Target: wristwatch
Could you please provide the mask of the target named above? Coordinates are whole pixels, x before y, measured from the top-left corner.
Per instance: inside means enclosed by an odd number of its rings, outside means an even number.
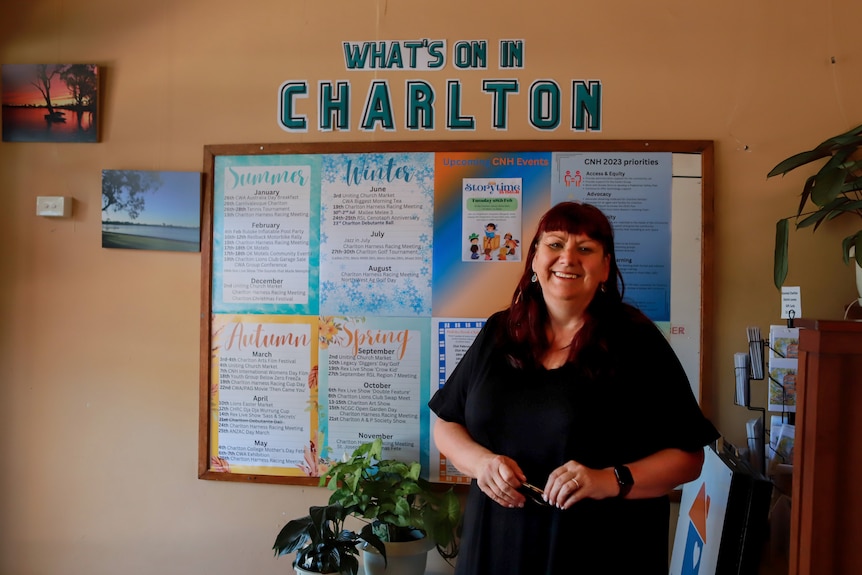
[[[614,466],[614,472],[619,488],[619,493],[616,498],[624,498],[631,490],[634,484],[634,480],[630,470],[627,466],[623,465]]]

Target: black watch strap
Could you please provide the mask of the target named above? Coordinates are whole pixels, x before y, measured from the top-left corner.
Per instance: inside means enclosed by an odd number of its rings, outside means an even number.
[[[624,498],[631,490],[634,484],[634,480],[630,470],[627,466],[623,465],[614,466],[614,472],[619,488],[618,498]]]

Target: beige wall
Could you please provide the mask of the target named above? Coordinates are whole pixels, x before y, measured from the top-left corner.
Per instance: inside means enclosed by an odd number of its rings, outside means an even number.
[[[778,160],[862,122],[862,56],[857,29],[862,7],[856,0],[754,3],[621,0],[617,2],[490,1],[421,3],[405,0],[302,2],[291,0],[157,0],[146,2],[107,0],[2,0],[0,63],[97,63],[106,67],[100,144],[0,143],[0,460],[0,572],[8,575],[190,573],[289,573],[289,559],[273,560],[269,548],[280,524],[326,498],[319,489],[201,481],[196,478],[197,442],[200,255],[100,249],[100,173],[101,169],[201,170],[204,144],[426,139],[710,139],[716,142],[714,371],[713,418],[730,440],[740,441],[748,411],[732,406],[731,353],[745,349],[745,326],[778,322],[779,296],[772,284],[771,257],[775,218],[793,213],[802,176],[766,181],[765,175]],[[514,76],[527,83],[537,78],[602,80],[604,86],[603,131],[597,134],[536,133],[515,114],[508,134],[489,131],[486,100],[473,93],[464,103],[482,122],[475,133],[368,133],[288,135],[275,125],[277,88],[286,79],[344,79],[339,41],[414,38],[481,39],[524,38],[527,46],[526,68]],[[793,254],[788,285],[802,285],[804,316],[836,319],[854,295],[852,272],[841,263],[837,242],[849,229],[837,227],[791,235]],[[36,195],[65,195],[75,198],[73,218],[57,220],[35,217]],[[497,72],[449,72],[428,77],[442,94],[444,78],[476,82]],[[356,84],[364,86],[373,73],[365,73]]]

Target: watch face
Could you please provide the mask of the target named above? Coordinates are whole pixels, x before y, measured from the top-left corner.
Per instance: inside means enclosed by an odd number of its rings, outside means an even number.
[[[634,482],[632,474],[628,467],[624,466],[615,466],[614,471],[620,490],[618,496],[621,498],[626,496],[630,492]]]
[[[632,475],[628,467],[624,466],[618,466],[614,468],[618,483],[621,485],[626,485],[630,486],[634,483]]]

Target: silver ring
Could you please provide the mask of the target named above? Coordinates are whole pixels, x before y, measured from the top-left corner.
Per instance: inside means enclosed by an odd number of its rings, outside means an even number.
[[[576,478],[572,476],[571,481],[573,481],[575,483],[576,487],[576,489],[580,489],[580,484]]]

